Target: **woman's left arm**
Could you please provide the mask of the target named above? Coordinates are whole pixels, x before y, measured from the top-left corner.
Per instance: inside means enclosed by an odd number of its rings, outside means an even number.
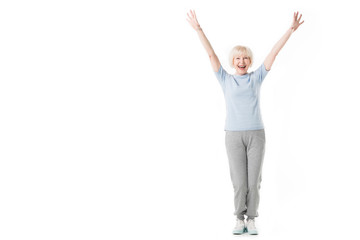
[[[276,57],[287,41],[290,37],[292,33],[296,31],[297,29],[304,21],[300,22],[302,15],[301,13],[298,19],[298,12],[295,13],[294,14],[293,21],[291,25],[291,26],[281,38],[275,45],[269,54],[266,58],[264,62],[265,67],[268,71],[270,70],[272,65],[275,60]]]

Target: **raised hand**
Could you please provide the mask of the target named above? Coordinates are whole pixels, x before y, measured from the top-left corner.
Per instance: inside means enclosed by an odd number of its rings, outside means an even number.
[[[301,13],[298,19],[298,16],[299,12],[294,12],[294,14],[293,21],[291,26],[292,32],[296,31],[299,26],[303,23],[304,23],[304,21],[300,22],[302,15]]]
[[[188,12],[187,14],[188,18],[187,20],[194,29],[194,30],[198,30],[201,29],[200,25],[197,20],[196,15],[194,10],[190,10],[190,15]]]
[[[275,59],[279,52],[283,47],[290,37],[295,30],[296,32],[297,28],[305,21],[300,22],[302,15],[298,16],[300,14],[297,12],[294,13],[293,21],[290,28],[289,29],[288,28],[286,32],[274,46],[271,51],[266,58],[264,62],[265,68],[268,70],[270,70],[272,65],[275,60]]]

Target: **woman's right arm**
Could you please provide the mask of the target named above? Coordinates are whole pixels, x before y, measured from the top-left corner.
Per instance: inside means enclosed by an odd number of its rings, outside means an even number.
[[[218,72],[220,67],[220,63],[218,58],[213,49],[209,41],[205,35],[197,20],[196,16],[195,11],[190,10],[190,15],[188,12],[187,15],[189,18],[187,20],[193,28],[197,33],[199,37],[201,42],[205,49],[210,59],[211,64],[214,71],[217,72]]]

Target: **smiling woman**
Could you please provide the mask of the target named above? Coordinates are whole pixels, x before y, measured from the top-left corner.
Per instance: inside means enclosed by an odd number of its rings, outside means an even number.
[[[188,21],[197,33],[209,57],[214,73],[220,84],[223,90],[226,104],[225,143],[229,162],[231,178],[234,190],[235,215],[237,219],[233,234],[242,234],[246,232],[256,235],[258,232],[255,226],[255,217],[258,217],[258,210],[260,195],[260,185],[262,178],[262,168],[265,149],[265,133],[260,111],[259,100],[261,84],[270,70],[273,63],[276,57],[291,35],[304,21],[300,22],[301,14],[298,18],[298,13],[294,13],[292,24],[281,38],[274,46],[262,64],[255,71],[248,73],[248,68],[252,65],[253,59],[253,54],[249,48],[242,46],[235,46],[230,53],[230,65],[236,69],[236,74],[230,74],[225,71],[208,40],[201,28],[194,11],[190,11],[189,17]],[[247,223],[244,222],[244,216],[247,216]]]
[[[248,69],[252,66],[253,60],[253,55],[251,50],[247,47],[238,45],[233,48],[230,53],[229,59],[230,65],[231,67],[235,68],[238,75],[243,75],[247,73]]]

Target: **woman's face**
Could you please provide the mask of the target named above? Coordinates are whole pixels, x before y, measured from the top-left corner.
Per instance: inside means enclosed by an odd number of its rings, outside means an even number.
[[[233,63],[235,67],[236,71],[236,74],[241,75],[243,75],[247,73],[249,66],[250,68],[251,61],[249,57],[244,53],[242,53],[234,57]]]

